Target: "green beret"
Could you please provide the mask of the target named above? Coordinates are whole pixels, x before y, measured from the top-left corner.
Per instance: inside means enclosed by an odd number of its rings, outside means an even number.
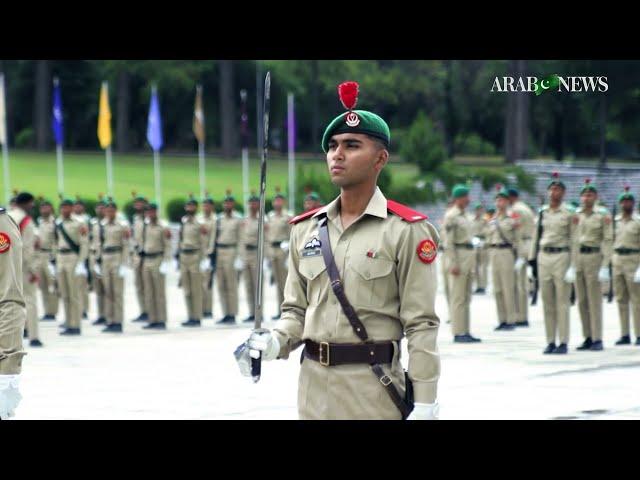
[[[229,194],[228,194],[223,198],[223,202],[235,202],[235,199],[233,195]]]
[[[488,207],[487,209],[487,213],[492,214],[494,214],[496,210],[495,207]]]
[[[115,209],[117,209],[117,205],[115,201],[112,199],[108,199],[104,201],[103,204],[106,207],[111,207]]]
[[[60,205],[61,206],[73,206],[75,201],[69,198],[65,198],[61,200]]]
[[[452,192],[452,197],[455,198],[459,198],[465,196],[469,194],[469,189],[467,185],[465,184],[457,184],[453,187]]]
[[[566,185],[559,179],[559,175],[558,172],[553,172],[552,175],[552,179],[549,183],[547,189],[548,189],[555,185],[560,187],[566,190]]]
[[[253,195],[252,193],[248,199],[249,202],[260,202],[260,197],[258,197],[254,192]]]
[[[507,190],[509,196],[519,196],[519,192],[517,188],[513,187],[509,187]]]
[[[474,206],[474,209],[477,209],[484,208],[483,204],[480,202],[476,202]]]
[[[39,205],[41,206],[45,205],[52,206],[54,205],[47,199],[41,199]]]
[[[319,195],[315,192],[310,192],[305,198],[306,201],[320,201],[320,199]]]
[[[286,198],[283,194],[279,193],[277,193],[274,197],[274,199],[281,199],[285,200]]]
[[[203,198],[202,203],[205,204],[209,204],[213,205],[215,203],[213,198],[211,196],[207,195]]]
[[[185,202],[185,206],[188,205],[198,205],[198,201],[193,197],[191,197]]]
[[[635,198],[633,194],[629,191],[629,186],[625,187],[624,192],[620,193],[618,197],[618,202],[622,202],[624,200],[628,200],[635,201]]]
[[[507,199],[509,198],[509,194],[507,189],[503,187],[496,192],[496,196],[494,197],[501,197]]]
[[[145,209],[148,210],[156,210],[158,209],[158,205],[157,202],[152,202],[148,203]]]
[[[133,201],[136,202],[138,201],[147,202],[147,199],[143,196],[138,194],[138,195],[134,197]]]
[[[366,134],[381,140],[387,148],[390,143],[390,130],[387,124],[381,117],[374,113],[364,110],[354,110],[349,112],[345,112],[335,117],[325,129],[322,140],[322,148],[325,153],[329,150],[329,141],[333,135],[345,133],[353,133]]]
[[[580,191],[581,195],[587,191],[591,191],[595,193],[597,193],[597,189],[593,183],[591,183],[590,179],[586,179],[584,184]]]

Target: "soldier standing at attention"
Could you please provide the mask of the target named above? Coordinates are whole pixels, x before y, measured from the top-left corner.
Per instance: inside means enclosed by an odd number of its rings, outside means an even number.
[[[87,313],[89,306],[89,291],[91,287],[90,277],[92,280],[92,275],[88,268],[88,262],[85,263],[85,269],[87,269],[87,276],[80,276],[78,279],[82,304],[82,319],[87,319],[88,317]],[[72,218],[83,224],[87,229],[90,233],[91,222],[90,224],[91,217],[86,212],[86,206],[79,196],[76,196],[76,200],[74,201]]]
[[[101,201],[95,205],[96,217],[90,220],[89,240],[90,242],[89,267],[92,272],[92,286],[96,296],[98,318],[91,324],[96,325],[107,324],[105,309],[105,289],[102,274],[102,260],[99,254],[100,245],[104,242],[104,226],[102,222],[104,218],[105,203],[101,197]]]
[[[518,215],[518,220],[521,237],[521,243],[522,249],[526,252],[530,252],[532,239],[535,232],[535,215],[531,208],[519,199],[519,191],[514,186],[507,190],[509,194],[510,210]],[[524,265],[516,271],[516,296],[515,300],[516,318],[517,319],[515,325],[519,327],[528,327],[528,306],[529,280],[527,274],[527,270]]]
[[[480,342],[479,338],[473,337],[470,333],[470,308],[473,272],[475,267],[475,254],[472,242],[472,225],[470,220],[465,214],[465,210],[469,203],[469,190],[466,185],[458,184],[453,187],[452,194],[454,205],[447,212],[445,216],[444,227],[446,231],[446,251],[448,267],[448,275],[450,302],[450,312],[455,343],[471,343]]]
[[[26,331],[28,332],[29,344],[34,347],[41,347],[43,345],[39,338],[39,331],[37,307],[37,286],[39,281],[38,270],[38,264],[36,256],[36,246],[37,241],[36,228],[30,214],[34,204],[34,199],[33,195],[27,192],[21,192],[16,197],[15,202],[15,206],[9,210],[8,214],[14,222],[18,225],[22,240],[22,261],[23,283],[23,291],[26,307]]]
[[[489,248],[492,274],[493,289],[495,296],[499,324],[495,330],[514,330],[516,323],[514,273],[524,265],[528,252],[523,249],[518,219],[518,215],[514,212],[508,212],[508,194],[507,190],[498,186],[498,191],[495,198],[496,212],[492,219],[488,222],[487,233],[487,244]]]
[[[58,306],[59,302],[55,277],[55,259],[53,252],[55,241],[55,218],[53,214],[53,205],[47,200],[42,199],[39,206],[39,211],[40,215],[37,219],[37,225],[38,247],[35,254],[38,266],[37,273],[40,280],[39,284],[44,308],[44,315],[41,320],[46,321],[55,320],[58,310]]]
[[[298,412],[301,419],[437,419],[437,387],[440,365],[436,342],[439,320],[435,312],[437,272],[433,262],[437,255],[438,233],[422,214],[385,198],[376,184],[381,169],[388,163],[390,135],[386,122],[375,113],[353,109],[357,95],[357,83],[349,82],[339,87],[341,99],[348,111],[335,118],[326,129],[322,141],[332,182],[341,188],[340,196],[324,208],[308,212],[293,219],[288,275],[281,318],[273,331],[255,331],[236,357],[243,373],[250,375],[247,362],[252,350],[260,350],[264,361],[287,357],[295,349],[304,344],[298,395]],[[409,371],[405,372],[400,361],[400,342],[405,335],[408,341]],[[416,401],[413,409],[412,389]]]
[[[547,345],[543,353],[548,354],[566,354],[569,337],[569,316],[571,283],[575,280],[575,266],[571,264],[574,257],[572,251],[575,247],[575,230],[578,220],[573,209],[570,205],[563,203],[566,187],[560,179],[558,173],[554,171],[552,179],[548,185],[549,204],[542,206],[537,220],[542,226],[542,234],[539,235],[540,229],[536,229],[529,258],[537,261],[539,280],[542,297]],[[561,343],[556,346],[556,339]]]
[[[132,220],[132,227],[133,233],[132,237],[133,249],[133,262],[134,280],[139,308],[141,313],[137,318],[132,321],[137,322],[146,322],[149,316],[145,310],[145,302],[144,287],[142,269],[143,259],[140,254],[143,242],[142,236],[145,222],[145,215],[144,214],[147,203],[147,199],[133,190],[132,195],[134,198],[134,214]]]
[[[487,282],[488,254],[486,244],[486,237],[487,221],[484,216],[485,212],[483,206],[480,202],[476,202],[474,210],[474,217],[472,221],[472,236],[477,239],[476,251],[476,264],[474,274],[476,285],[475,294],[485,294]]]
[[[240,232],[240,252],[244,265],[244,280],[249,315],[243,322],[253,322],[255,319],[255,294],[257,286],[258,264],[258,253],[257,249],[258,237],[258,216],[260,205],[260,198],[256,196],[254,191],[249,198],[249,209],[248,216],[242,222]]]
[[[206,228],[196,217],[198,202],[192,195],[185,205],[185,214],[182,218],[179,237],[179,250],[180,278],[187,308],[188,320],[180,324],[185,327],[197,327],[201,325],[203,306],[203,285],[202,261],[206,260],[205,255],[207,248],[206,242],[208,237]]]
[[[596,201],[598,197],[597,189],[590,179],[586,179],[580,193],[582,205],[576,212],[577,218],[575,260],[576,273],[575,290],[582,326],[584,341],[577,349],[598,351],[603,349],[602,335],[602,294],[601,282],[608,282],[610,278],[608,266],[611,258],[613,235],[612,220],[606,209],[597,206]]]
[[[64,330],[59,334],[64,335],[81,335],[80,323],[82,312],[81,284],[84,277],[85,284],[87,273],[85,263],[88,256],[88,231],[86,225],[72,218],[73,201],[69,199],[63,199],[60,204],[60,217],[56,223],[56,242],[55,246],[57,274],[57,281],[65,313]]]
[[[631,302],[631,308],[633,317],[634,331],[636,338],[635,345],[640,345],[640,216],[634,213],[635,199],[634,195],[629,191],[629,187],[625,187],[625,191],[618,196],[618,202],[621,208],[621,213],[615,217],[615,237],[612,261],[613,269],[614,290],[618,305],[621,330],[621,336],[615,345],[627,345],[631,343],[630,329],[629,302]]]
[[[144,287],[146,306],[150,322],[142,328],[146,329],[157,329],[162,330],[166,329],[167,315],[165,275],[169,270],[171,259],[171,232],[168,225],[157,217],[157,205],[154,201],[147,205],[145,222],[146,226],[143,246],[144,256],[143,269]]]
[[[22,398],[18,390],[23,358],[25,354],[22,345],[22,337],[26,319],[26,310],[23,292],[22,249],[22,240],[18,226],[7,214],[6,210],[0,206],[0,273],[0,338],[0,419],[6,419],[14,415],[14,411]]]
[[[206,193],[202,203],[202,214],[197,219],[204,225],[207,230],[205,241],[207,248],[205,252],[205,257],[209,258],[213,253],[217,228],[217,216],[214,208],[215,204],[213,198]],[[213,294],[211,278],[211,273],[212,267],[210,261],[205,270],[202,271],[203,287],[203,318],[212,318],[213,306]]]
[[[223,203],[224,212],[220,217],[217,243],[215,247],[217,251],[217,260],[216,279],[224,316],[216,324],[235,324],[238,306],[238,263],[240,230],[242,219],[234,215],[235,200],[229,189]]]
[[[105,314],[108,325],[101,331],[107,333],[122,333],[122,327],[124,312],[124,277],[130,263],[130,253],[129,248],[131,233],[128,225],[124,222],[117,219],[117,204],[110,198],[105,204],[105,217],[101,222],[104,229],[104,241],[100,241],[99,255],[102,260],[102,275],[105,291]]]
[[[268,213],[268,231],[267,231],[272,272],[274,277],[278,294],[278,311],[277,315],[273,316],[272,320],[278,320],[281,314],[280,310],[284,297],[284,291],[287,274],[287,269],[286,260],[288,252],[288,245],[291,229],[289,222],[292,217],[289,213],[284,210],[285,202],[285,198],[278,189],[273,201],[273,210]]]

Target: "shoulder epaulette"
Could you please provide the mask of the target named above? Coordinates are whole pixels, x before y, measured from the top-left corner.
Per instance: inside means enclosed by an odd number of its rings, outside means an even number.
[[[391,212],[399,216],[404,220],[410,223],[412,223],[428,219],[428,216],[423,214],[404,205],[399,203],[392,200],[387,200],[387,209]]]
[[[6,209],[2,207],[0,207],[0,214],[6,213]]]
[[[320,208],[313,209],[303,213],[289,220],[289,224],[296,224],[311,217],[318,211],[324,207],[318,207]]]

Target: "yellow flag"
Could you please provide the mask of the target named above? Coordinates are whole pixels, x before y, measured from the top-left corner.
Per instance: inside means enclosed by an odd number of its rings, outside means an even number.
[[[108,87],[107,82],[103,82],[100,93],[99,107],[98,128],[97,133],[101,148],[105,149],[110,146],[112,141],[111,122],[111,115],[108,98]]]
[[[202,103],[202,87],[197,85],[196,97],[195,102],[193,122],[193,132],[199,143],[204,143],[205,139],[204,122],[204,115]]]

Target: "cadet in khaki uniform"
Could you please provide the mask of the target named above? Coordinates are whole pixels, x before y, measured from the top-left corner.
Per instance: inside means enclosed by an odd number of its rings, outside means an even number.
[[[271,320],[276,320],[280,318],[281,313],[280,308],[284,299],[284,290],[287,274],[286,258],[288,251],[288,246],[285,251],[283,247],[288,244],[292,225],[288,224],[292,217],[284,209],[285,197],[278,191],[273,200],[273,210],[267,215],[267,229],[265,233],[268,239],[268,248],[272,271],[276,285],[278,296],[278,311],[277,315],[273,316]]]
[[[0,419],[5,419],[12,416],[21,398],[18,388],[22,366],[22,360],[25,354],[22,345],[22,337],[26,319],[26,309],[23,291],[22,250],[22,239],[17,225],[7,214],[6,210],[0,207],[0,273],[0,338]]]
[[[454,342],[463,343],[481,342],[479,338],[470,335],[470,314],[469,310],[471,299],[472,281],[475,264],[475,254],[472,242],[472,227],[470,219],[465,215],[465,209],[469,204],[468,189],[464,184],[459,184],[453,187],[452,194],[455,204],[445,214],[444,228],[446,232],[446,252],[448,267],[448,275],[450,302],[449,307],[454,337]]]
[[[515,296],[516,295],[515,276],[516,267],[521,268],[525,262],[524,258],[529,254],[523,250],[519,223],[517,214],[508,211],[508,191],[502,187],[495,196],[496,212],[488,223],[487,230],[487,245],[489,249],[493,289],[495,297],[499,324],[495,330],[513,330],[516,325]]]
[[[217,257],[216,279],[224,316],[216,324],[235,324],[238,307],[238,276],[237,263],[239,252],[238,244],[242,219],[234,215],[235,199],[228,191],[223,203],[224,212],[220,217],[219,223],[218,240],[216,247]]]
[[[303,208],[305,212],[319,208],[323,205],[319,195],[315,192],[309,192],[304,199],[303,204]]]
[[[108,325],[101,331],[107,333],[122,333],[122,327],[124,311],[124,280],[125,270],[129,268],[130,260],[129,246],[131,235],[129,227],[126,223],[117,219],[117,204],[110,198],[105,204],[105,218],[101,221],[104,231],[104,241],[100,243],[99,254],[102,260],[102,279],[105,291],[105,314]]]
[[[629,191],[629,187],[625,187],[625,191],[617,198],[621,208],[621,213],[615,217],[615,235],[612,259],[614,290],[618,305],[621,330],[621,337],[615,345],[627,345],[631,343],[630,330],[629,303],[630,301],[633,318],[634,331],[636,338],[635,344],[640,346],[640,216],[634,213],[635,198]]]
[[[565,184],[560,180],[558,174],[554,171],[553,178],[548,185],[549,205],[542,206],[538,221],[542,220],[542,236],[538,238],[538,229],[536,229],[529,258],[533,260],[537,260],[545,323],[546,338],[548,344],[543,353],[548,354],[566,354],[569,337],[570,296],[571,286],[575,276],[575,266],[571,265],[574,256],[572,251],[575,247],[575,228],[578,221],[573,208],[563,202],[564,195],[566,190]],[[556,339],[561,343],[556,346]]]
[[[147,329],[157,329],[162,330],[166,329],[167,313],[165,275],[168,270],[171,259],[171,231],[166,223],[158,218],[157,213],[158,205],[154,202],[150,202],[146,208],[145,231],[143,247],[144,254],[143,271],[145,302],[150,322],[142,328]]]
[[[96,296],[98,318],[91,324],[98,325],[107,324],[105,309],[105,289],[102,274],[102,259],[99,253],[101,243],[104,241],[104,226],[102,222],[104,215],[105,203],[101,200],[95,205],[96,217],[90,220],[89,239],[90,244],[89,263],[89,267],[92,272],[92,286]]]
[[[438,235],[425,216],[402,205],[387,200],[376,185],[378,174],[388,161],[389,130],[384,120],[371,112],[356,110],[340,115],[327,127],[322,141],[332,182],[341,188],[341,195],[327,206],[293,218],[288,274],[281,319],[273,331],[255,331],[237,356],[243,374],[250,374],[246,360],[252,349],[261,350],[263,360],[285,358],[300,345],[305,345],[299,379],[298,412],[301,419],[401,419],[432,419],[437,417],[437,387],[440,365],[436,342],[439,320],[434,309],[437,279],[436,260]],[[398,345],[405,334],[408,341],[408,375],[402,370]],[[404,398],[407,378],[412,384],[415,397],[415,409],[410,413]],[[352,305],[354,313],[345,314],[336,296]],[[327,271],[322,251],[334,258]]]
[[[255,299],[258,275],[258,216],[260,205],[260,198],[256,196],[254,191],[249,199],[249,215],[242,221],[240,229],[240,254],[244,264],[243,277],[243,281],[245,285],[249,315],[243,322],[253,322],[255,319]]]
[[[53,253],[55,241],[55,218],[53,214],[53,206],[48,200],[42,200],[39,207],[40,215],[37,220],[37,225],[38,247],[35,253],[37,264],[37,274],[39,278],[39,287],[41,292],[44,309],[44,316],[40,319],[44,321],[54,320],[58,312],[59,302],[55,277],[55,271],[52,264],[55,260]]]
[[[29,213],[32,210],[34,202],[34,196],[27,192],[22,192],[17,195],[15,200],[16,206],[10,209],[8,214],[17,225],[22,236],[22,252],[23,290],[26,306],[26,329],[30,342],[30,346],[39,347],[43,345],[39,338],[39,331],[37,307],[37,285],[39,281],[38,272],[38,265],[35,253],[37,238],[35,225]]]
[[[439,247],[439,251],[441,254],[437,262],[441,264],[441,268],[442,282],[444,287],[447,309],[449,316],[447,323],[451,323],[449,307],[450,307],[450,297],[448,277],[448,269],[449,271],[447,256],[445,253],[446,235],[446,230],[444,227],[444,219],[449,210],[454,204],[453,199],[449,199],[444,213],[444,217],[440,219],[439,224],[440,224],[439,233],[440,240]]]
[[[519,191],[512,186],[508,191],[511,209],[518,217],[519,228],[521,236],[521,246],[524,251],[528,253],[531,249],[531,244],[535,231],[535,214],[526,204],[519,199]],[[528,315],[529,280],[527,274],[527,269],[522,266],[516,272],[516,296],[515,300],[516,322],[516,326],[525,327],[529,327]]]
[[[578,350],[603,350],[602,333],[602,295],[601,282],[609,282],[609,271],[608,266],[611,258],[613,235],[612,220],[606,209],[597,206],[596,201],[598,196],[596,187],[587,179],[581,190],[581,198],[582,206],[577,211],[577,226],[575,238],[577,245],[574,251],[576,256],[574,261],[576,272],[575,291],[585,340]]]
[[[92,278],[93,277],[92,272],[87,271],[87,276],[82,276],[78,277],[78,281],[79,285],[82,304],[82,319],[88,319],[89,299],[89,292],[91,288]],[[74,201],[72,217],[86,227],[88,232],[90,232],[91,224],[91,217],[86,212],[86,206],[79,196],[76,196],[76,200]],[[86,270],[88,262],[84,265]]]
[[[487,280],[488,258],[488,253],[485,240],[486,240],[487,221],[484,214],[484,209],[481,203],[477,202],[475,206],[474,216],[472,222],[472,235],[479,240],[479,244],[476,248],[476,260],[474,274],[476,285],[475,294],[484,294],[486,290]]]
[[[207,231],[205,241],[207,247],[205,253],[205,257],[210,257],[213,253],[215,242],[217,223],[217,216],[214,207],[214,200],[207,194],[203,200],[202,213],[197,219],[205,226]],[[203,287],[203,318],[212,318],[213,306],[213,292],[211,278],[212,267],[210,261],[206,269],[202,271]]]
[[[188,316],[188,320],[181,324],[186,327],[193,327],[201,325],[203,305],[202,271],[201,264],[202,260],[206,261],[205,254],[207,247],[207,229],[196,217],[198,202],[192,196],[185,204],[186,215],[182,217],[181,223],[179,247],[180,279],[185,298]]]
[[[134,273],[134,280],[139,308],[141,313],[137,318],[132,321],[137,322],[146,322],[149,316],[145,310],[145,303],[144,286],[142,270],[143,259],[140,255],[142,248],[142,235],[144,227],[144,222],[145,218],[144,213],[147,203],[147,199],[141,195],[136,195],[135,191],[131,193],[134,198],[134,206],[135,212],[132,221],[132,228],[133,232],[132,239],[133,248],[132,265]]]
[[[55,248],[58,286],[64,307],[65,316],[64,329],[60,335],[80,335],[81,331],[80,326],[82,311],[82,278],[86,279],[87,271],[84,263],[88,256],[88,245],[87,226],[71,217],[73,201],[69,199],[63,199],[60,204],[61,217],[56,221],[56,241]],[[65,238],[65,232],[69,239]]]

